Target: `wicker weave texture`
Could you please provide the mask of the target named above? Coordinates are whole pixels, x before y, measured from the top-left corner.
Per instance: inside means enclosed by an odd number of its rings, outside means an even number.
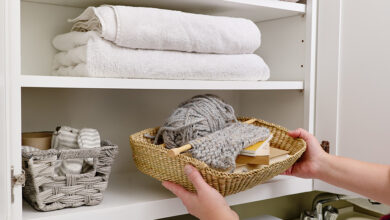
[[[107,188],[109,176],[111,171],[111,166],[118,151],[118,146],[114,145],[112,146],[103,146],[99,148],[67,150],[57,150],[53,149],[44,151],[24,152],[22,154],[23,168],[26,174],[26,183],[23,189],[23,196],[36,210],[43,211],[49,211],[61,209],[69,207],[78,207],[84,205],[97,205],[103,200],[103,193]],[[60,176],[54,176],[54,168],[57,160],[74,159],[77,158],[93,158],[93,167],[85,173],[72,175]]]
[[[186,176],[183,169],[186,164],[191,164],[198,169],[205,180],[209,185],[216,189],[224,196],[240,192],[253,187],[266,181],[283,172],[294,164],[299,157],[303,154],[306,149],[306,143],[301,139],[293,139],[287,135],[287,129],[277,125],[260,120],[257,120],[254,125],[267,127],[274,136],[270,143],[271,147],[282,149],[290,152],[290,157],[285,160],[264,167],[260,169],[256,169],[245,173],[230,173],[218,171],[209,167],[203,162],[195,159],[185,154],[181,154],[175,158],[168,157],[167,150],[161,145],[154,145],[149,139],[144,137],[144,134],[156,134],[157,128],[146,129],[130,136],[130,144],[132,148],[134,161],[137,167],[140,171],[161,181],[164,180],[171,181],[181,185],[189,191],[195,191],[194,187],[189,181]],[[251,118],[242,118],[239,120],[244,121]]]

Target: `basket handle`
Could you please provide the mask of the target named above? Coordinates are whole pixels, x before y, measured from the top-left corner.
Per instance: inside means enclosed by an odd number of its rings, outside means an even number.
[[[187,144],[180,147],[171,149],[168,152],[168,156],[172,158],[177,156],[181,153],[191,149],[193,147],[189,144]],[[258,120],[255,118],[251,118],[253,119],[250,119],[242,123],[251,124]]]
[[[81,158],[79,159],[98,158],[99,156],[101,151],[101,147],[96,147],[98,148],[82,149],[76,149],[64,150],[60,150],[57,157],[61,160],[70,159]]]

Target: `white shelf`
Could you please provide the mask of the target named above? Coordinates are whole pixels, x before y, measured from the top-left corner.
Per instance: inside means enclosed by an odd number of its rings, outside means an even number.
[[[85,88],[108,89],[162,89],[185,90],[303,90],[303,81],[212,81],[190,80],[161,80],[139,79],[99,78],[75,77],[40,76],[23,75],[21,78],[21,87],[48,88]]]
[[[105,192],[103,201],[100,205],[87,207],[88,206],[81,207],[74,209],[71,208],[57,211],[47,212],[39,212],[34,210],[25,202],[23,206],[23,219],[26,220],[79,220],[92,219],[96,220],[119,219],[124,219],[125,216],[128,219],[153,219],[186,214],[187,212],[180,200],[161,186],[160,182],[139,172],[127,173],[123,175],[114,174],[110,180],[109,189]],[[226,197],[229,205],[234,205],[246,203],[298,193],[307,192],[312,190],[312,180],[298,178],[285,176],[278,176],[265,183],[240,193]]]
[[[98,6],[103,4],[126,5],[137,6],[152,7],[184,11],[188,12],[197,13],[219,15],[223,15],[235,17],[244,17],[252,20],[256,22],[280,18],[284,17],[288,17],[305,13],[306,8],[305,4],[287,2],[275,0],[22,0],[28,2],[33,2],[67,6],[83,8],[90,6]]]

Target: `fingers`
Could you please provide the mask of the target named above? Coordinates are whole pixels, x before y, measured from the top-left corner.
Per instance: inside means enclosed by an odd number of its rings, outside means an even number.
[[[194,168],[194,167],[190,165],[186,165],[184,169],[189,179],[192,183],[197,191],[200,191],[209,187],[210,187],[204,180],[198,170]]]
[[[284,175],[290,175],[288,176],[292,175],[292,169],[294,168],[291,167],[289,168],[281,174]]]
[[[298,129],[297,129],[293,131],[290,131],[289,130],[288,135],[294,138],[301,138],[305,140],[307,143],[312,137],[312,135],[308,132],[305,130],[301,128],[300,128]]]
[[[193,194],[184,189],[183,187],[171,182],[167,181],[163,181],[162,184],[165,188],[169,190],[183,201],[185,201],[189,199]]]

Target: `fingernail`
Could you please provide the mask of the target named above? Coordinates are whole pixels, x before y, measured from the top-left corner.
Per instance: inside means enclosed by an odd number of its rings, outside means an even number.
[[[192,171],[192,167],[190,165],[186,165],[184,169],[185,172],[188,176]]]

